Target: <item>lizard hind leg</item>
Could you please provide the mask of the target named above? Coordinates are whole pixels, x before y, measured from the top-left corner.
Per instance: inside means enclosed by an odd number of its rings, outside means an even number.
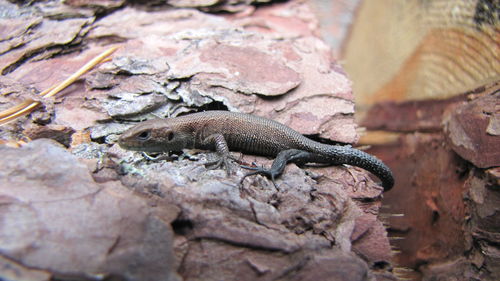
[[[270,169],[266,169],[263,167],[253,167],[245,166],[241,165],[242,168],[248,169],[254,171],[244,175],[240,182],[241,184],[245,178],[252,175],[261,174],[266,176],[270,178],[277,190],[279,190],[276,184],[275,180],[283,171],[285,167],[288,162],[302,162],[311,156],[311,153],[302,150],[294,149],[288,149],[280,152],[276,157],[272,164]]]
[[[280,190],[277,185],[275,179],[279,174],[280,173],[277,174],[270,169],[265,169],[263,166],[259,167],[253,167],[242,165],[239,166],[245,169],[254,170],[253,172],[250,172],[246,174],[242,177],[240,181],[240,185],[242,185],[245,178],[255,175],[260,174],[264,175],[271,179],[272,182],[277,191],[281,191]]]

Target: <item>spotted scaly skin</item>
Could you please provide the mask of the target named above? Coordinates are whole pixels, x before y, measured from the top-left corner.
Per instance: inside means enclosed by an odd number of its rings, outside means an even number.
[[[121,135],[119,141],[120,146],[125,149],[149,152],[158,152],[179,151],[185,148],[216,150],[221,158],[217,165],[225,164],[228,169],[229,151],[239,151],[250,154],[276,157],[270,170],[260,169],[250,174],[261,173],[272,177],[273,179],[281,174],[287,162],[304,163],[322,163],[334,165],[348,164],[362,168],[374,174],[381,180],[385,191],[392,188],[394,181],[391,170],[381,161],[374,156],[348,146],[330,145],[317,142],[306,137],[294,130],[276,121],[253,115],[223,111],[207,111],[173,118],[149,120],[136,125]]]

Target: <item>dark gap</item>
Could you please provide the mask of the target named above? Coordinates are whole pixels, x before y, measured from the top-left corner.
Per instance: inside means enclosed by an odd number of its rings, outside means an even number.
[[[290,2],[287,0],[273,0],[275,1],[265,2],[260,2],[252,4],[252,5],[256,7],[256,8],[261,7],[271,6],[275,4]]]
[[[376,270],[385,270],[390,268],[391,266],[388,262],[384,261],[377,261],[373,263],[373,269]]]
[[[432,214],[432,220],[431,224],[433,225],[437,223],[440,217],[440,215],[438,211],[433,211]]]
[[[345,143],[332,140],[323,138],[320,137],[319,134],[313,134],[311,135],[304,135],[308,138],[315,141],[326,144],[333,145],[349,145]]]
[[[408,234],[410,232],[411,228],[404,229],[400,229],[394,228],[390,226],[386,228],[387,232],[391,234]],[[391,237],[396,235],[388,235],[388,237]]]
[[[167,1],[161,0],[128,0],[129,4],[135,8],[141,8],[146,11],[157,11],[162,10],[171,9],[175,8],[173,6],[168,4]]]
[[[221,102],[217,101],[213,101],[200,107],[195,109],[194,108],[195,112],[214,111],[218,110],[223,111],[228,111],[228,107]],[[178,116],[193,114],[193,112],[186,112],[184,113],[180,113]]]
[[[200,107],[198,111],[200,112],[205,111],[223,110],[226,111],[228,110],[227,106],[223,103],[219,101],[213,101]]]
[[[458,154],[454,153],[453,158],[454,156],[456,164],[456,168],[455,172],[457,173],[459,179],[463,180],[467,178],[469,174],[469,172],[472,168],[473,167],[471,163],[466,161],[461,158],[460,157]]]
[[[94,138],[91,139],[91,140],[96,143],[101,144],[106,144],[105,139],[106,136],[102,136],[104,137]]]
[[[354,200],[358,202],[365,203],[370,203],[377,202],[378,200],[378,198],[351,198]]]
[[[194,227],[192,222],[191,220],[183,219],[175,219],[171,224],[173,230],[176,235],[182,235],[184,236],[190,233]]]
[[[266,101],[272,101],[281,99],[284,97],[281,95],[258,95],[258,97]]]

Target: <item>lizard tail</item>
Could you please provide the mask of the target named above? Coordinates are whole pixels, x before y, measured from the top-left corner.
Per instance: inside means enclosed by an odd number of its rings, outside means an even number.
[[[378,177],[382,182],[382,186],[384,187],[384,191],[388,191],[392,188],[394,184],[394,180],[392,172],[388,166],[387,166],[380,160],[374,156],[349,146],[330,146],[327,153],[332,157],[333,160],[339,164],[346,164],[356,166],[364,169],[370,172]]]

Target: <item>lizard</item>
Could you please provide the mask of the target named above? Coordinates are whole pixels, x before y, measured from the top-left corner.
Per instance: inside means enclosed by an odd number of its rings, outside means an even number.
[[[246,174],[242,179],[255,174],[264,174],[273,180],[281,174],[289,161],[299,164],[316,163],[334,165],[348,164],[362,168],[374,174],[381,180],[384,191],[391,189],[394,183],[392,172],[381,160],[363,151],[353,148],[349,145],[330,145],[312,140],[289,127],[276,121],[255,115],[225,111],[206,111],[166,119],[158,118],[141,122],[124,132],[119,138],[118,143],[123,149],[147,152],[166,152],[192,148],[208,150],[215,150],[219,156],[218,160],[213,162],[215,169],[224,165],[229,174],[231,156],[229,151],[239,151],[250,154],[275,157],[270,169],[266,169],[262,167],[241,166],[255,171]]]

